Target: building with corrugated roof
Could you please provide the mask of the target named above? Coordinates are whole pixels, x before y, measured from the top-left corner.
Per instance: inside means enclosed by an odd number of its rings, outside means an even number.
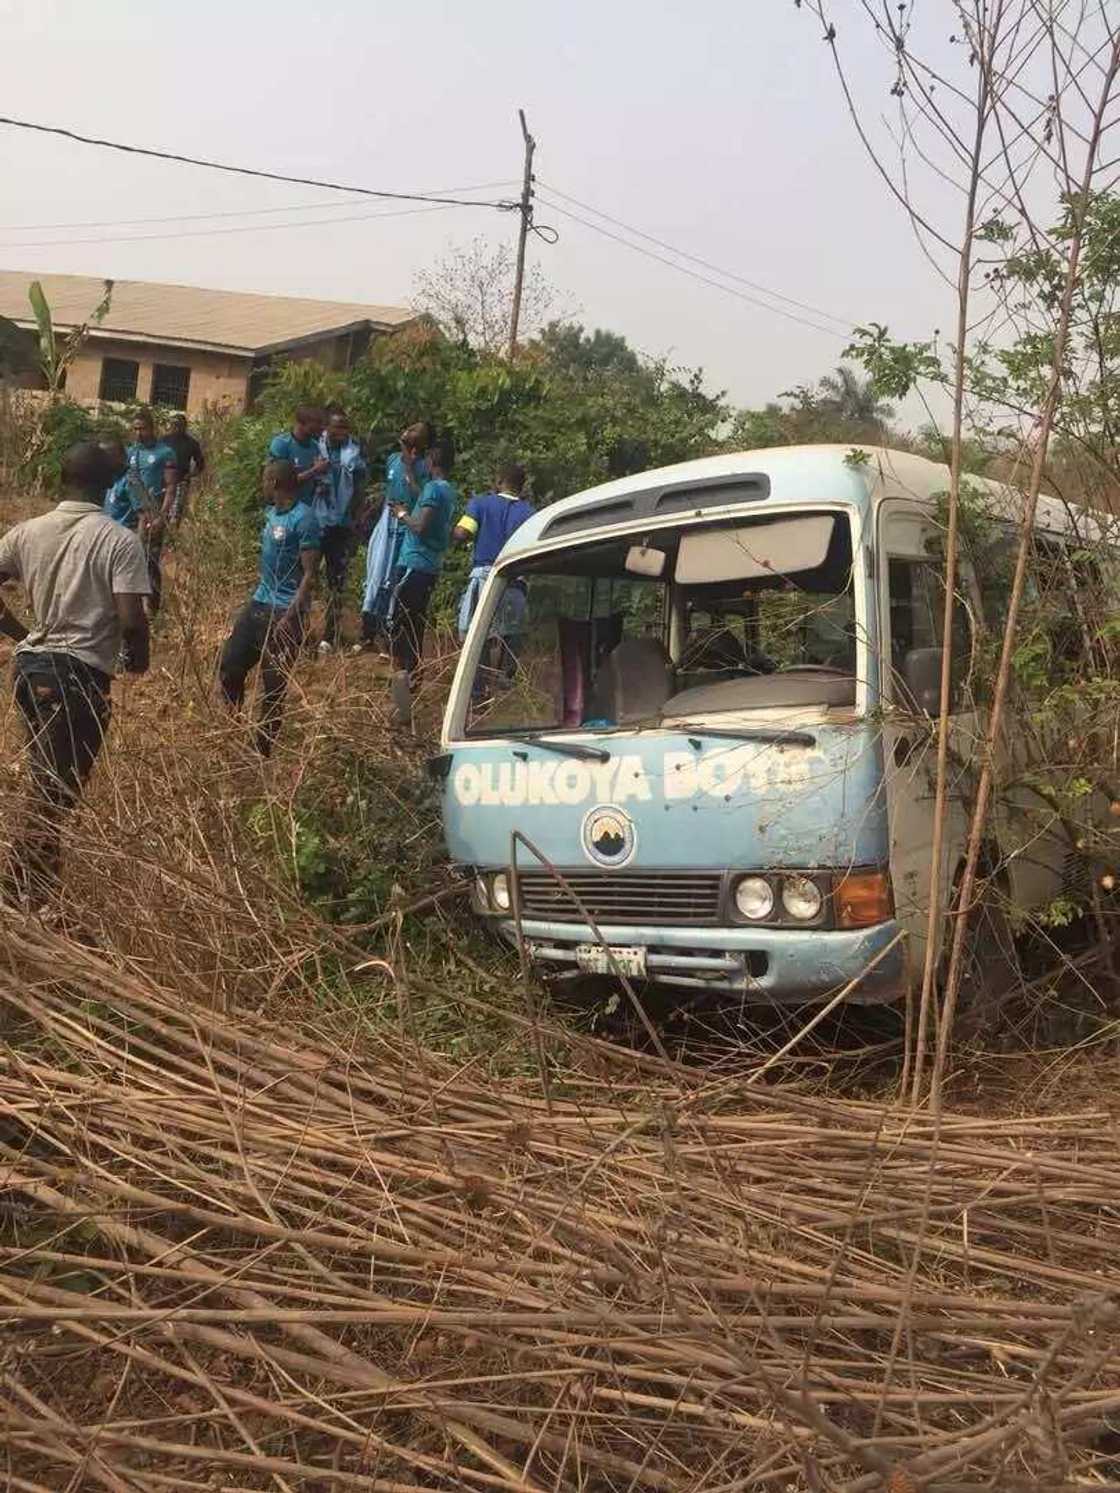
[[[121,280],[114,282],[110,308],[102,322],[91,330],[67,372],[66,392],[77,401],[141,402],[198,413],[209,404],[243,411],[274,358],[313,359],[334,370],[346,370],[363,355],[374,337],[391,333],[420,318],[407,308],[233,292],[176,285]],[[27,288],[38,278],[50,306],[56,331],[64,334],[86,322],[104,294],[104,281],[94,277],[0,271],[0,315],[26,329],[35,327]]]

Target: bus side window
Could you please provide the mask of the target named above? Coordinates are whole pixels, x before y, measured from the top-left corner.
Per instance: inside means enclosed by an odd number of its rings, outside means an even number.
[[[944,609],[944,586],[943,571],[937,563],[926,560],[890,558],[888,567],[891,665],[897,681],[905,680],[907,655],[912,652],[942,648]],[[955,598],[953,616],[953,676],[956,686],[967,677],[971,661],[972,631],[967,608],[959,596]],[[954,709],[964,708],[959,699]]]
[[[1044,650],[1035,666],[1044,672],[1060,665],[1074,674],[1092,673],[1097,666],[1093,621],[1107,604],[1103,591],[1100,563],[1085,549],[1050,534],[1034,533],[1024,580],[1019,623],[1020,637]],[[981,556],[978,574],[986,626],[997,639],[1005,627],[1019,543],[1016,531],[1006,528],[995,536]]]
[[[997,634],[1002,632],[1007,614],[1013,575],[1016,562],[1017,537],[1011,529],[1000,526],[995,535],[975,558],[984,622],[988,629]]]

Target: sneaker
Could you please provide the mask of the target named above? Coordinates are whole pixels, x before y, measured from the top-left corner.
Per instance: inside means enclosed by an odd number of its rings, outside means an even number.
[[[372,645],[364,641],[357,641],[349,647],[348,651],[351,656],[357,656],[363,653],[371,651]]]
[[[334,646],[330,641],[323,639],[318,644],[318,652],[323,655],[328,655],[334,651]]]

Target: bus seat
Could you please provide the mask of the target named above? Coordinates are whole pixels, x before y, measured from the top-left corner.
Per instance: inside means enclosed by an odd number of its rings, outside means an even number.
[[[588,713],[585,705],[589,692],[589,681],[593,673],[622,637],[624,618],[621,612],[588,619],[564,617],[557,618],[558,642],[561,665],[560,721],[563,726],[578,726]]]
[[[637,637],[622,640],[605,658],[598,674],[589,707],[591,716],[621,724],[658,716],[674,687],[670,661],[662,644],[654,638]]]

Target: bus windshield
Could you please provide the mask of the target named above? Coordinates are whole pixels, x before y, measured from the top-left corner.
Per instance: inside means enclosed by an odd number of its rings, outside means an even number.
[[[504,566],[473,626],[472,642],[477,654],[466,721],[467,735],[567,729],[602,730],[758,710],[854,708],[858,665],[850,522],[842,511],[817,510],[764,518],[682,525],[554,550]]]

